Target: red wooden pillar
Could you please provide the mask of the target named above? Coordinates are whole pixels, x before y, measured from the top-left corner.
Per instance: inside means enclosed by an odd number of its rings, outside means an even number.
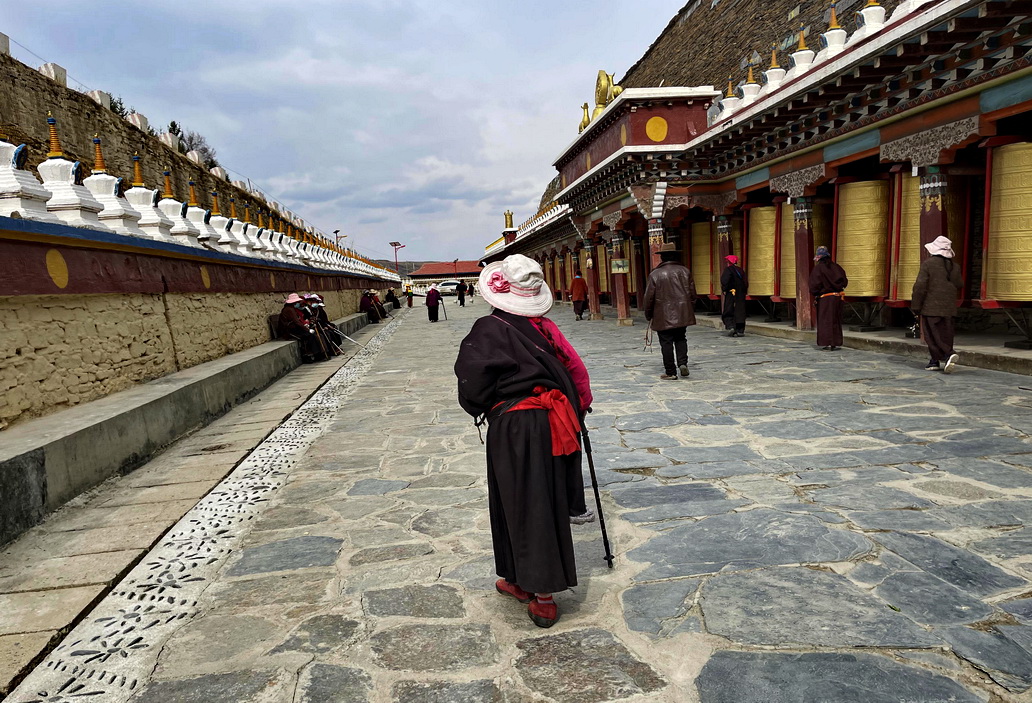
[[[794,203],[796,274],[797,275],[796,322],[797,329],[804,330],[815,329],[815,316],[814,301],[809,289],[809,276],[813,266],[814,244],[814,237],[812,217],[813,197],[800,197]]]
[[[612,273],[613,286],[612,287],[614,302],[617,312],[617,325],[622,326],[631,326],[635,323],[631,316],[628,281],[628,273]],[[633,246],[622,230],[613,234],[613,255],[611,259],[627,259],[628,255],[627,248]]]
[[[953,233],[953,237],[948,231],[947,215],[945,205],[947,186],[947,178],[945,174],[941,173],[939,167],[931,166],[926,169],[926,173],[920,177],[920,184],[919,189],[921,206],[920,221],[921,262],[930,256],[925,248],[926,244],[930,243],[940,236],[944,236],[954,239],[958,233]]]
[[[601,260],[598,254],[598,245],[594,241],[590,241],[589,246],[588,270],[584,272],[588,293],[589,320],[600,320],[604,319],[601,309],[599,294],[599,263]]]
[[[560,253],[558,259],[559,262],[558,271],[557,299],[560,301],[566,301],[566,294],[565,287],[567,278],[566,275],[566,257],[565,253]]]

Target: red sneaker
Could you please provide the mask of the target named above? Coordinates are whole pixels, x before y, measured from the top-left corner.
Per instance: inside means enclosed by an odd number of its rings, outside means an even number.
[[[544,628],[548,628],[555,624],[559,619],[560,615],[557,606],[554,602],[542,603],[536,599],[528,605],[528,614],[532,621],[539,627]]]
[[[496,583],[496,589],[500,594],[512,596],[522,603],[529,603],[534,599],[534,595],[525,591],[517,585],[509,582],[504,579],[499,579]]]

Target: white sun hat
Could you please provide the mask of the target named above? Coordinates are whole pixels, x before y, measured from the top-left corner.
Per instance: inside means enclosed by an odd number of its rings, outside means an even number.
[[[514,254],[507,257],[502,261],[489,264],[482,270],[479,277],[477,290],[481,297],[493,307],[512,314],[528,317],[539,317],[548,312],[553,304],[553,297],[549,287],[545,284],[541,267],[537,262],[521,254]]]

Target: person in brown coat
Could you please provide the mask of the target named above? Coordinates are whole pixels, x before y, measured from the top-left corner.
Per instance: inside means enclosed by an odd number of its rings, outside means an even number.
[[[292,293],[287,298],[278,320],[277,333],[280,339],[294,339],[300,341],[302,361],[306,363],[329,358],[319,339],[315,328],[310,323],[303,311],[304,301],[298,294]]]
[[[960,268],[953,260],[954,255],[951,240],[943,236],[924,246],[931,256],[922,263],[912,291],[911,306],[915,315],[919,315],[921,333],[930,353],[930,359],[925,370],[939,370],[941,361],[943,373],[952,373],[960,356],[954,350],[954,328],[957,306],[957,295],[963,284]]]
[[[576,320],[583,320],[583,314],[587,308],[588,302],[588,292],[586,282],[581,273],[580,270],[576,270],[571,285],[571,299],[573,303],[573,308],[576,316]]]
[[[817,306],[817,345],[822,349],[828,351],[838,350],[843,343],[842,324],[844,301],[844,291],[848,283],[848,278],[843,268],[832,260],[827,247],[821,246],[816,249],[815,264],[809,276],[809,287]]]
[[[696,296],[696,289],[692,275],[688,268],[680,263],[680,255],[674,243],[664,243],[658,251],[661,262],[649,275],[644,298],[644,314],[659,337],[665,372],[660,378],[664,380],[677,380],[678,369],[683,377],[688,377],[686,327],[697,324],[693,306]]]

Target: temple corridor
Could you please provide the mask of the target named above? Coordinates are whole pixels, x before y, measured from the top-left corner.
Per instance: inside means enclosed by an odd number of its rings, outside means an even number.
[[[452,368],[460,341],[476,317],[490,311],[481,299],[462,309],[449,297],[446,321],[429,326],[424,309],[403,310],[165,535],[7,699],[11,703],[64,700],[117,701],[555,701],[577,703],[623,699],[709,703],[1019,701],[1032,685],[1032,590],[1029,527],[1032,522],[1032,392],[1027,377],[966,367],[953,375],[929,374],[914,359],[846,349],[828,354],[808,344],[751,335],[735,340],[703,324],[689,329],[690,379],[663,382],[659,349],[642,351],[643,327],[575,320],[568,306],[549,313],[585,359],[596,399],[588,422],[616,568],[606,569],[598,523],[574,525],[580,586],[556,596],[562,619],[549,631],[535,628],[522,605],[495,592],[485,485],[484,449],[470,418],[457,407]]]

